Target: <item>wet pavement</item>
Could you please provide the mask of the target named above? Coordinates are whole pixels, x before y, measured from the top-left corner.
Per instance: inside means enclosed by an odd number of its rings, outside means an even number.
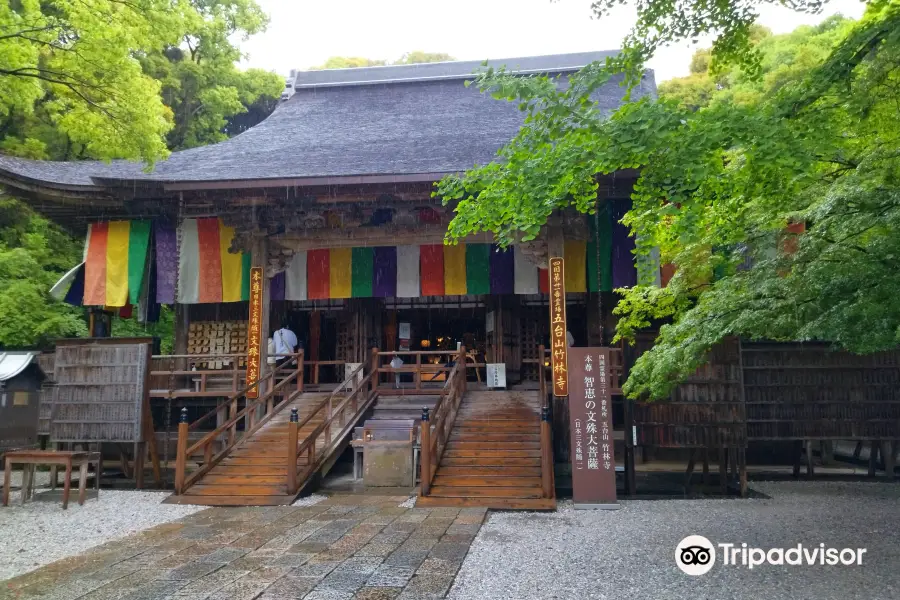
[[[398,507],[408,496],[335,495],[313,506],[283,507],[213,508],[91,549],[84,553],[0,583],[0,598],[59,600],[275,600],[304,598],[308,600],[403,600],[444,598],[485,518],[486,509],[406,508]]]

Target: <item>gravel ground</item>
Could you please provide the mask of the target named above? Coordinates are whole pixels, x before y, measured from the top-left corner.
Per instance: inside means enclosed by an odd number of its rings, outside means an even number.
[[[298,507],[311,506],[317,504],[322,501],[327,499],[327,496],[322,495],[318,494],[313,494],[301,498],[295,501],[292,505],[294,507]]]
[[[19,492],[12,492],[10,506],[0,508],[0,581],[28,572],[41,566],[82,552],[94,546],[203,510],[205,507],[186,505],[165,505],[160,502],[170,494],[166,492],[145,492],[100,490],[99,499],[89,500],[82,506],[77,505],[77,488],[67,510],[63,511],[57,502],[30,502],[21,507],[17,502]]]
[[[562,504],[558,513],[493,513],[476,538],[448,597],[457,600],[482,599],[606,599],[712,599],[819,600],[861,598],[884,600],[900,598],[900,528],[896,527],[900,508],[900,485],[879,483],[772,482],[751,485],[772,499],[625,501],[619,511],[575,511],[570,502]],[[675,548],[682,538],[693,534],[705,536],[714,543],[737,543],[759,548],[794,547],[801,542],[805,547],[868,548],[861,566],[760,566],[753,569],[722,565],[721,551],[717,548],[717,563],[709,573],[695,578],[682,573],[675,564]]]

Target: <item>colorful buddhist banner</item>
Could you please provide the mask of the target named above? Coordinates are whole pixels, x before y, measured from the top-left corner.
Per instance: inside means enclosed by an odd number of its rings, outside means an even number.
[[[85,291],[83,301],[85,305],[117,307],[138,303],[147,271],[151,224],[149,221],[114,221],[93,224],[89,226],[85,259]]]
[[[550,311],[551,361],[553,388],[553,395],[560,397],[568,396],[567,336],[565,270],[565,262],[563,258],[555,257],[549,260],[550,285],[551,291],[549,305]]]
[[[247,364],[246,381],[248,386],[258,381],[260,376],[261,369],[263,317],[262,311],[263,301],[263,288],[264,284],[263,269],[259,267],[252,267],[250,271],[248,331],[247,348]],[[248,391],[246,398],[259,398],[259,386]]]
[[[218,218],[205,218],[201,219],[184,219],[179,228],[181,242],[178,260],[178,302],[183,304],[233,302],[249,299],[250,270],[250,255],[245,253],[239,254],[229,252],[234,235],[234,229],[226,226]]]

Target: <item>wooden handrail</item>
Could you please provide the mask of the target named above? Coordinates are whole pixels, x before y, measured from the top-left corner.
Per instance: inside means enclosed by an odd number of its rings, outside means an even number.
[[[190,424],[189,430],[196,430],[199,425],[204,422],[210,417],[229,405],[242,397],[246,396],[246,393],[255,388],[263,381],[270,380],[274,380],[276,376],[284,370],[285,373],[289,370],[286,367],[287,363],[277,367],[261,379],[246,387],[232,396],[225,402],[205,414]],[[301,362],[302,360],[303,352],[301,352],[296,355]],[[229,423],[237,417],[235,414],[229,421]],[[217,427],[217,431],[225,426],[225,425]],[[296,369],[290,369],[290,371],[296,373]],[[280,390],[282,382],[278,384]],[[235,423],[230,423],[229,427]]]
[[[371,370],[337,406],[330,404],[336,394],[331,395],[305,418],[302,422],[291,422],[289,426],[287,477],[288,494],[295,494],[310,475],[318,470],[322,462],[330,456],[335,447],[348,435],[354,425],[377,397],[377,392],[370,389],[370,382],[376,374],[375,368]],[[298,436],[293,433],[310,422],[313,416],[324,409],[326,410],[325,419],[298,445]],[[348,382],[352,381],[364,364],[354,370],[339,389],[343,389]],[[316,444],[323,433],[325,437],[321,454],[316,452]],[[299,459],[305,454],[307,458],[305,466],[298,465]],[[349,418],[344,417],[347,407],[353,409]],[[360,403],[357,397],[365,393],[365,400]],[[338,430],[337,434],[333,436],[332,427],[336,424]]]
[[[297,390],[292,394],[284,394],[283,390],[292,382],[296,380],[302,381],[303,369],[303,351],[297,354],[297,363],[296,367],[286,363],[274,369],[264,377],[248,385],[242,390],[231,397],[229,401],[204,415],[192,425],[188,425],[186,409],[182,410],[179,426],[178,450],[176,456],[175,494],[181,494],[214,466],[236,445],[251,436],[285,406],[289,404],[295,395],[302,393],[302,385],[298,383]],[[228,405],[231,407],[231,417],[224,423],[205,435],[195,444],[188,446],[188,436],[190,428],[208,419]],[[267,391],[258,398],[247,402],[245,407],[238,413],[237,408],[238,400],[252,390],[257,388],[265,381],[273,382]],[[186,464],[190,457],[199,449],[203,449],[204,460],[201,468],[186,476]],[[213,444],[228,431],[228,440],[217,454],[213,455]],[[244,431],[242,437],[238,440],[236,428],[238,422],[244,418],[248,418],[248,426]],[[267,407],[265,417],[254,423],[254,412],[261,406]],[[287,377],[276,383],[276,377],[287,372]],[[277,395],[283,395],[282,401],[275,405],[274,400]]]
[[[554,497],[554,462],[552,440],[551,408],[546,374],[547,368],[544,363],[545,347],[540,344],[539,349],[540,362],[538,368],[539,373],[540,415],[541,483],[543,498],[550,498]]]
[[[459,406],[466,389],[466,378],[465,347],[461,347],[456,361],[448,377],[433,411],[425,407],[422,414],[420,450],[420,495],[429,496],[432,480],[441,459],[455,421]]]
[[[316,414],[330,402],[332,402],[335,396],[347,388],[349,383],[353,381],[357,375],[364,367],[366,363],[361,363],[351,374],[347,376],[343,382],[325,399],[320,402],[303,420],[299,422],[298,428],[301,428],[308,423],[313,417]],[[363,380],[368,382],[368,376]]]

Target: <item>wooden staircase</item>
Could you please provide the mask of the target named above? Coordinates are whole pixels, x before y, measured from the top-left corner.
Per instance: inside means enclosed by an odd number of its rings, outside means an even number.
[[[175,492],[165,502],[214,506],[282,505],[291,504],[301,491],[319,475],[326,473],[349,441],[353,427],[371,407],[377,396],[372,372],[363,378],[363,364],[350,373],[334,392],[306,393],[302,392],[303,356],[301,352],[298,369],[278,367],[263,379],[252,384],[192,424],[188,424],[186,408],[182,411],[176,456]],[[222,411],[228,411],[229,419],[192,445],[188,444],[189,432]],[[266,392],[258,398],[247,398],[248,393],[264,383]],[[189,472],[188,465],[198,453],[202,458],[197,467]],[[238,412],[238,401],[243,398],[245,407]],[[243,422],[243,431],[237,428]]]
[[[454,507],[484,507],[496,509],[551,510],[557,508],[552,482],[552,454],[549,450],[549,424],[543,425],[547,431],[542,433],[541,397],[538,391],[464,393],[438,463],[429,484],[425,484],[416,505],[427,507],[437,506]],[[423,454],[423,482],[427,476]],[[548,438],[542,444],[542,434]]]
[[[301,421],[311,416],[298,431],[298,437],[303,441],[324,421],[324,412],[315,410],[330,394],[326,393],[303,393],[291,400],[261,428],[235,448],[182,494],[172,496],[166,501],[171,503],[213,506],[255,506],[292,504],[298,493],[288,491],[287,464],[288,433],[292,409],[296,409]],[[320,450],[324,445],[324,440],[316,440],[317,446]],[[298,465],[306,465],[304,457],[299,459]]]

